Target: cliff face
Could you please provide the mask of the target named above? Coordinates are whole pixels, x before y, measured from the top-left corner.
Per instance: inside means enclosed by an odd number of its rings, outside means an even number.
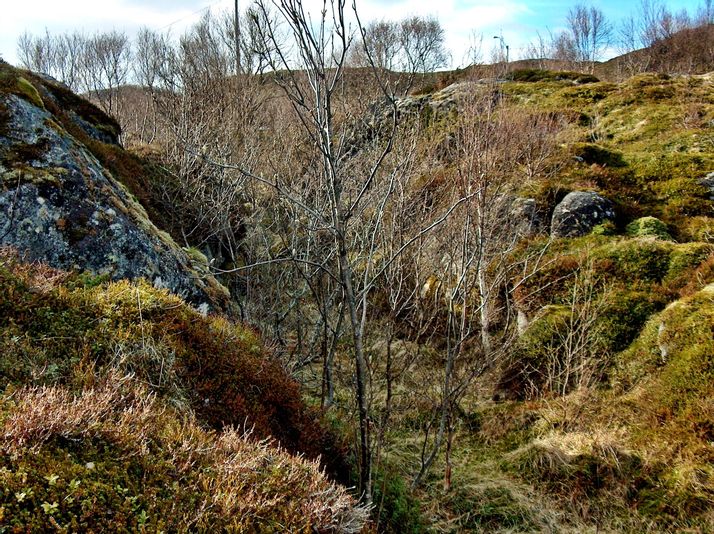
[[[190,255],[151,222],[144,208],[115,175],[97,158],[108,159],[129,158],[117,143],[118,128],[115,122],[89,103],[75,96],[56,82],[18,71],[6,64],[0,64],[0,245],[12,245],[29,261],[42,261],[56,268],[85,270],[114,279],[146,278],[156,287],[165,288],[182,297],[203,311],[228,309],[229,293],[208,271],[208,267],[199,255]]]

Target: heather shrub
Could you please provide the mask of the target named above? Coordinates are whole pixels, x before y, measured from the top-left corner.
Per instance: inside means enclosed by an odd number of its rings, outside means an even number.
[[[180,414],[161,401],[133,377],[110,372],[78,395],[61,386],[22,388],[0,398],[0,451],[0,521],[14,531],[45,531],[52,529],[79,531],[203,531],[209,530],[251,532],[360,532],[369,511],[356,505],[345,489],[328,481],[317,462],[293,457],[269,440],[260,441],[248,434],[230,428],[220,432],[204,431],[190,413]]]
[[[56,271],[43,266],[23,264],[6,249],[0,263],[0,345],[5,349],[0,358],[0,388],[9,385],[46,385],[63,384],[78,391],[93,382],[95,374],[111,368],[122,369],[148,384],[152,391],[174,405],[190,408],[209,429],[221,430],[225,427],[250,428],[256,438],[273,438],[290,452],[302,453],[313,459],[322,456],[331,472],[346,478],[345,448],[340,439],[322,427],[318,413],[303,402],[297,385],[263,347],[257,334],[249,328],[218,317],[204,317],[177,298],[144,282],[125,281],[97,283],[96,279]]]

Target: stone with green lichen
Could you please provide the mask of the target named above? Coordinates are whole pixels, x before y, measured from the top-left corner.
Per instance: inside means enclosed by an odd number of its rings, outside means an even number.
[[[655,217],[649,216],[640,218],[634,221],[627,226],[626,231],[627,235],[633,237],[653,237],[665,240],[672,240],[672,238],[668,231],[667,225]]]
[[[14,77],[14,85],[8,82],[0,87],[0,102],[7,115],[7,128],[0,133],[0,245],[14,246],[30,260],[41,261],[58,268],[87,270],[99,274],[107,274],[113,279],[145,277],[158,287],[165,287],[203,309],[226,310],[229,306],[229,292],[213,277],[205,263],[196,262],[174,242],[170,235],[153,225],[144,208],[115,175],[101,164],[87,143],[101,144],[88,133],[89,139],[68,133],[68,116],[81,117],[49,105],[52,93],[42,85],[34,86],[25,76],[18,76],[8,66],[3,66],[1,74],[6,82]],[[78,127],[86,132],[90,123],[83,119]],[[46,93],[48,106],[44,105],[38,91]],[[41,80],[31,77],[38,85]],[[72,96],[79,103],[80,97]]]

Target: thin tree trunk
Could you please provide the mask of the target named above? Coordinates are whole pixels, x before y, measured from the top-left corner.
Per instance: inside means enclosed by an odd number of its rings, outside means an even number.
[[[362,325],[358,317],[357,308],[357,301],[352,283],[352,272],[344,242],[340,242],[340,253],[339,257],[341,276],[350,318],[353,336],[356,373],[356,398],[358,406],[360,435],[360,489],[362,493],[364,502],[371,503],[372,499],[371,490],[371,458],[369,428],[369,414],[367,392],[367,366],[363,348],[363,334]]]

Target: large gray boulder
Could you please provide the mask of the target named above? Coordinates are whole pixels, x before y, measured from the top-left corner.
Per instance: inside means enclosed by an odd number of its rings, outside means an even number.
[[[614,221],[615,217],[614,207],[611,201],[594,192],[577,191],[569,193],[556,207],[551,218],[551,236],[556,237],[576,237],[585,235],[591,232],[594,227],[609,221]]]
[[[111,142],[112,136],[98,133],[102,131],[102,124],[91,124],[86,118],[79,121],[71,110],[63,110],[61,118],[48,109],[59,109],[45,85],[46,80],[21,78],[23,91],[0,91],[0,245],[14,247],[27,261],[41,261],[55,268],[84,270],[113,279],[143,278],[184,298],[201,310],[226,310],[229,305],[229,293],[210,273],[205,260],[201,255],[188,253],[151,222],[145,210],[117,178],[101,164],[81,138],[79,129],[70,134],[65,126],[74,125],[96,140]]]

